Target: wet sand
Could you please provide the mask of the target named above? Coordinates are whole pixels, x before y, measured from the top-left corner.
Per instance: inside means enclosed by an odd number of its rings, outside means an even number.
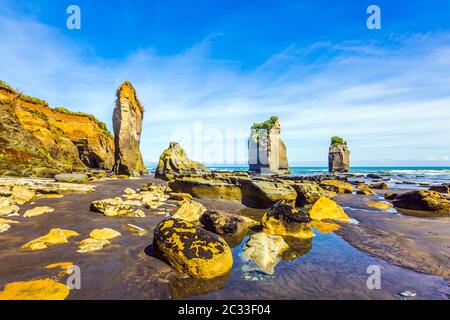
[[[449,263],[443,264],[442,273],[432,272],[432,266],[448,261],[448,249],[443,244],[448,238],[450,231],[447,223],[432,220],[408,220],[403,223],[392,219],[387,213],[348,211],[350,215],[361,222],[358,226],[343,227],[338,233],[323,234],[315,230],[316,236],[312,240],[300,241],[288,239],[289,243],[295,250],[277,265],[275,274],[271,277],[246,272],[239,254],[246,239],[233,248],[234,265],[231,273],[226,277],[207,281],[188,278],[173,271],[169,266],[152,256],[152,240],[154,227],[165,216],[153,214],[151,210],[146,211],[147,218],[130,218],[108,217],[89,211],[89,205],[94,200],[120,196],[127,187],[136,189],[148,182],[165,183],[147,177],[134,180],[112,180],[95,183],[97,192],[85,194],[71,194],[59,199],[39,199],[32,205],[22,206],[21,212],[36,206],[47,205],[55,209],[53,213],[31,218],[12,218],[21,222],[0,235],[0,287],[11,282],[50,277],[58,278],[64,283],[66,278],[57,276],[58,269],[44,269],[47,264],[69,261],[79,266],[81,270],[81,290],[71,290],[68,299],[295,299],[397,299],[398,292],[409,289],[418,293],[416,299],[448,299],[450,292],[446,279]],[[19,249],[23,244],[48,232],[52,228],[61,228],[77,231],[81,237],[71,238],[68,244],[56,245],[40,251],[26,251]],[[120,237],[111,240],[111,244],[99,251],[88,253],[77,253],[79,241],[88,237],[93,228],[111,228],[123,233]],[[403,237],[417,237],[416,241],[400,241],[391,247],[384,245],[375,252],[371,245],[378,243],[387,244],[384,240],[372,240],[368,228],[374,228]],[[256,219],[261,217],[265,210],[248,209],[244,205],[207,201],[201,201],[209,208],[238,212]],[[378,290],[369,290],[366,285],[367,275],[366,270],[369,265],[379,265],[382,270],[382,288]],[[406,260],[410,250],[422,250],[435,258],[433,262],[418,264],[419,260]],[[139,237],[124,229],[124,223],[131,223],[149,230],[148,235]],[[348,202],[355,207],[359,205],[350,197],[339,196],[338,201],[344,205]],[[362,230],[359,241],[366,246],[359,249],[357,244],[350,245],[346,240],[357,243],[356,230]],[[427,224],[426,231],[418,232],[421,221]],[[402,257],[400,261],[390,260],[389,255]],[[429,264],[429,271],[421,270]]]

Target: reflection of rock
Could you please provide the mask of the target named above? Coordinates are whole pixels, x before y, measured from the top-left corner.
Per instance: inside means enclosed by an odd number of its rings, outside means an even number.
[[[252,127],[251,135],[249,141],[249,171],[266,174],[273,174],[271,173],[281,174],[288,173],[289,169],[286,146],[280,135],[281,127],[277,117],[273,117],[269,120],[262,123],[255,123]]]
[[[297,192],[296,206],[303,206],[312,204],[316,202],[321,196],[325,196],[330,198],[335,197],[336,193],[332,191],[326,190],[319,186],[316,182],[304,180],[305,181],[297,181],[283,180],[288,184]]]
[[[199,220],[202,215],[207,209],[200,203],[196,201],[192,200],[190,201],[183,201],[175,213],[172,217],[172,218],[185,220],[195,224],[199,224]]]
[[[303,256],[309,252],[312,248],[312,238],[306,239],[297,238],[293,237],[284,237],[285,242],[288,244],[288,249],[283,253],[282,258],[283,260],[287,260],[291,261]]]
[[[394,206],[391,203],[387,202],[367,202],[367,205],[370,207],[385,211],[386,211],[392,208]]]
[[[343,181],[337,180],[323,180],[320,182],[320,186],[325,189],[328,190],[338,193],[352,193],[353,191],[353,186],[349,183]]]
[[[341,141],[333,141],[329,148],[329,155],[328,159],[329,163],[329,172],[349,172],[350,155],[350,151],[348,150],[347,143],[341,139]]]
[[[350,219],[344,211],[341,206],[340,206],[334,201],[330,199],[325,197],[321,197],[311,208],[309,212],[309,216],[314,220],[325,220],[323,219],[337,220],[349,223]]]
[[[186,273],[195,278],[209,279],[227,274],[231,269],[233,262],[232,254],[230,249],[226,242],[219,236],[213,233],[197,227],[190,223],[182,220],[168,219],[160,223],[155,227],[153,245],[155,250],[172,268],[181,273]]]
[[[50,278],[42,279],[29,281],[25,281],[17,282],[6,284],[4,288],[0,293],[0,300],[64,300],[69,295],[70,291],[69,287]]]
[[[206,279],[186,278],[180,278],[170,281],[168,284],[171,294],[174,299],[190,299],[193,297],[206,295],[206,294],[220,290],[224,288],[229,278],[229,274],[226,275],[205,280]]]
[[[69,238],[75,236],[79,236],[78,233],[70,230],[56,229],[51,229],[48,234],[33,240],[29,242],[22,246],[22,249],[37,250],[46,249],[49,245],[53,245],[67,243]]]
[[[264,232],[276,235],[291,236],[301,238],[310,238],[314,236],[312,230],[310,217],[306,214],[285,203],[280,202],[276,204],[263,216],[261,224],[263,227]]]
[[[175,142],[171,142],[168,149],[164,150],[164,151],[160,157],[158,165],[155,171],[155,178],[158,178],[166,180],[170,180],[179,174],[199,173],[207,171],[206,167],[202,164],[189,159],[185,151],[179,144]]]
[[[139,149],[141,134],[144,109],[138,99],[134,87],[127,81],[121,85],[117,91],[117,100],[113,115],[113,120],[115,147],[115,159],[114,170],[116,174],[123,174],[133,176],[139,176],[148,172],[143,162],[143,158]]]
[[[314,221],[312,221],[312,226],[320,232],[326,234],[333,232],[339,229],[340,227],[338,224],[334,223],[316,220]]]
[[[264,233],[258,233],[251,236],[248,242],[245,245],[241,257],[244,262],[243,270],[244,272],[261,271],[267,274],[273,274],[275,266],[277,265],[281,258],[282,253],[288,249],[288,246],[281,236],[271,235]],[[252,262],[255,264],[252,268]]]
[[[444,194],[432,191],[418,190],[405,193],[397,196],[393,203],[395,207],[406,209],[422,211],[428,211],[439,214],[443,214],[450,215],[450,200],[442,195]]]

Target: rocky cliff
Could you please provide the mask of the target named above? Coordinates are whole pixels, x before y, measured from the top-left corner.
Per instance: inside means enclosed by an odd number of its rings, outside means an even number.
[[[85,168],[111,169],[113,164],[113,152],[114,148],[112,136],[107,129],[105,124],[99,121],[92,115],[70,111],[64,108],[52,108],[43,100],[25,95],[13,89],[4,82],[0,82],[0,174],[28,176],[49,176],[55,173],[87,169]]]
[[[113,115],[114,140],[115,144],[115,158],[114,171],[118,174],[122,174],[134,176],[139,176],[147,172],[142,156],[139,149],[144,109],[137,97],[135,90],[130,82],[126,81],[121,85],[117,91],[117,100]]]
[[[331,144],[329,148],[329,154],[328,158],[329,162],[329,172],[349,172],[350,156],[350,152],[348,149],[347,144],[342,138],[338,137],[333,137],[331,140]]]
[[[170,180],[179,174],[198,173],[205,172],[207,171],[206,167],[202,164],[189,159],[185,151],[179,144],[175,142],[171,142],[168,148],[161,154],[158,165],[155,172],[155,177],[166,180]]]
[[[280,137],[281,127],[277,117],[271,117],[269,120],[262,123],[255,123],[252,127],[249,142],[249,171],[266,174],[284,174],[289,172],[289,169],[286,146],[284,142]]]

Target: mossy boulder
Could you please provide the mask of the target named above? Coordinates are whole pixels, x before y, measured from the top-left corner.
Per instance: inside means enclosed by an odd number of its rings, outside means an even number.
[[[278,202],[263,216],[261,224],[265,233],[284,236],[291,236],[299,238],[312,238],[314,235],[312,229],[310,217],[305,213],[299,211],[289,204],[282,202]]]
[[[335,197],[336,193],[332,191],[324,189],[317,183],[313,181],[293,181],[285,180],[285,182],[291,186],[295,190],[297,194],[296,202],[296,206],[302,206],[314,204],[321,196],[326,196],[330,198]]]
[[[225,275],[230,272],[233,262],[232,254],[228,245],[223,238],[213,233],[198,227],[186,221],[174,219],[170,219],[160,222],[155,229],[153,244],[156,254],[160,256],[175,270],[181,273],[185,273],[194,278],[209,279]]]
[[[434,213],[446,215],[450,215],[450,199],[446,198],[443,194],[433,191],[419,190],[411,191],[397,196],[393,203],[395,207],[412,210],[423,211],[429,211]]]
[[[331,180],[323,180],[320,182],[320,186],[325,189],[331,191],[338,193],[352,193],[354,189],[352,185],[349,183],[342,181],[333,179]]]

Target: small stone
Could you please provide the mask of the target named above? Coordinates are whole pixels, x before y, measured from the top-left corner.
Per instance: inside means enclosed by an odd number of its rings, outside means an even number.
[[[90,237],[94,239],[101,240],[110,240],[119,236],[121,236],[121,233],[109,228],[104,228],[102,229],[95,229],[90,233]]]
[[[32,217],[42,215],[48,213],[54,212],[54,209],[50,207],[46,206],[41,206],[43,207],[36,207],[32,209],[28,210],[24,213],[23,217]]]
[[[77,232],[69,230],[57,229],[51,229],[48,234],[33,240],[27,243],[20,248],[24,249],[35,250],[39,250],[47,248],[49,245],[53,245],[67,243],[69,238],[75,236],[80,236]]]
[[[0,291],[0,300],[63,300],[69,295],[70,291],[69,287],[50,278],[45,278],[47,279],[42,279],[30,281],[25,281],[17,282],[6,284],[3,291]]]
[[[125,194],[127,195],[131,195],[136,194],[136,191],[130,188],[126,188],[124,191]]]
[[[7,232],[5,231],[9,230],[11,226],[9,224],[1,223],[0,224],[0,233]]]
[[[26,187],[20,186],[14,186],[12,189],[12,197],[16,203],[20,205],[30,203],[33,199],[35,196],[35,192]]]
[[[90,238],[80,241],[79,250],[76,251],[80,253],[84,253],[91,252],[101,250],[102,248],[108,244],[110,244],[110,241],[105,239],[97,239]]]
[[[415,297],[416,295],[416,293],[412,291],[410,291],[406,290],[408,291],[403,291],[399,293],[400,296],[405,297]]]
[[[143,236],[147,234],[148,233],[147,230],[144,229],[138,226],[131,224],[126,224],[125,223],[124,228],[135,234],[140,235],[138,236]]]
[[[375,208],[377,209],[386,211],[392,208],[394,206],[391,203],[387,202],[367,202],[367,205],[370,207]]]

